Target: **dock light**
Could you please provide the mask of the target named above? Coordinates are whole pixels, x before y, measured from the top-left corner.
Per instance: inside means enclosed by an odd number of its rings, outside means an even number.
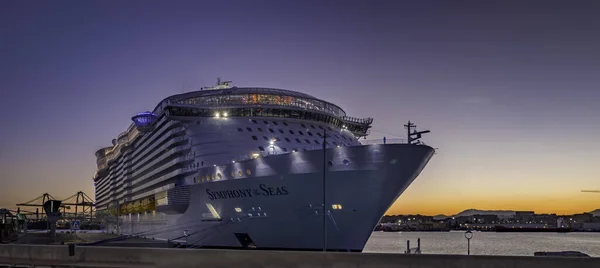
[[[220,113],[216,112],[215,115],[215,117],[219,118],[220,117]]]
[[[235,160],[232,160],[232,163],[235,163]]]
[[[227,117],[228,115],[227,111],[226,113],[225,111],[223,114],[224,117]]]
[[[464,235],[465,237],[468,241],[468,255],[470,255],[470,240],[473,236],[473,234],[471,230],[467,230]]]

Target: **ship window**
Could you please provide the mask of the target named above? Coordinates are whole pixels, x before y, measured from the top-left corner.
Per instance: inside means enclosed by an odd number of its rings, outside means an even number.
[[[314,125],[310,125],[311,127],[311,128],[315,129],[315,126]]]
[[[250,132],[252,132],[252,129],[249,127],[247,127],[247,130]]]
[[[286,126],[287,126],[289,125],[285,122],[282,123]]]
[[[305,128],[306,128],[305,124],[301,124],[302,127]]]
[[[257,128],[258,131],[262,132],[263,131],[262,128]]]
[[[268,124],[268,122],[266,121],[262,121],[265,123],[263,124]]]
[[[252,119],[251,121],[256,124],[257,122],[257,121]]]
[[[285,152],[289,151],[286,149],[288,148],[283,147],[282,150]]]
[[[205,162],[201,161],[201,166],[203,166],[203,163]]]
[[[321,133],[317,133],[318,136],[321,137],[322,137],[322,134]]]
[[[246,172],[247,175],[251,175],[252,174],[250,169],[247,169]]]
[[[272,133],[274,133],[274,130],[271,128],[269,128],[269,131]]]
[[[320,144],[318,140],[314,140],[314,141],[316,144]]]
[[[293,148],[293,152],[296,152],[297,150],[297,148]]]
[[[291,140],[290,139],[286,137],[285,139],[287,142],[291,142]]]
[[[331,131],[332,131],[334,130],[330,127],[326,127]]]
[[[305,139],[306,143],[309,144],[310,144],[310,141],[307,139]]]
[[[338,145],[335,141],[331,143],[333,143],[333,144],[337,146]]]
[[[212,181],[216,180],[215,179],[215,175],[213,173],[212,175]]]
[[[237,128],[239,132],[242,132],[244,130],[241,128]]]
[[[217,173],[218,180],[219,179],[223,178],[222,177],[221,173]]]
[[[317,126],[321,129],[325,129],[321,126]]]
[[[257,136],[252,136],[253,141],[254,140],[258,140]]]
[[[298,138],[294,139],[299,143],[301,143],[301,142]]]
[[[231,176],[232,178],[235,177],[235,172],[233,171],[231,171]]]
[[[285,132],[281,129],[278,129],[279,132],[283,134]]]
[[[278,123],[274,121],[273,122],[274,125],[278,125]]]
[[[243,173],[240,169],[238,172],[238,176],[241,177],[243,176]]]
[[[313,134],[309,131],[307,131],[307,133],[309,136],[313,136]]]
[[[325,145],[329,145],[329,142],[325,141],[324,143]]]
[[[263,139],[267,141],[268,141],[268,138],[265,136],[263,136]]]
[[[261,146],[258,147],[260,151],[264,151],[264,148]]]
[[[291,130],[289,130],[290,135],[291,134],[293,134],[295,133]]]
[[[274,138],[277,140],[275,141],[280,141],[280,138],[278,137]]]
[[[298,132],[300,135],[304,135],[302,131],[298,131]]]

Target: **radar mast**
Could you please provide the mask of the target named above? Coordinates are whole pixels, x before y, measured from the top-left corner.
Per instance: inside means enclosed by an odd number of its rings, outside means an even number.
[[[231,88],[230,83],[231,85],[232,81],[221,81],[221,79],[222,78],[218,77],[216,86],[210,87],[202,87],[201,90],[211,90],[226,89]]]

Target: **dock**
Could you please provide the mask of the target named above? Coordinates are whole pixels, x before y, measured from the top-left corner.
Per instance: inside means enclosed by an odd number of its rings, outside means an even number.
[[[242,250],[181,249],[165,248],[103,247],[57,245],[26,245],[9,244],[0,246],[0,265],[24,267],[41,266],[64,267],[163,267],[167,268],[200,267],[238,267],[257,268],[261,267],[302,268],[308,267],[315,268],[327,267],[346,268],[367,268],[384,267],[413,268],[440,268],[444,267],[463,268],[475,268],[479,267],[494,268],[524,268],[528,267],[549,268],[575,267],[582,268],[600,267],[600,258],[582,257],[484,256],[417,254],[356,253],[326,252],[309,252]]]

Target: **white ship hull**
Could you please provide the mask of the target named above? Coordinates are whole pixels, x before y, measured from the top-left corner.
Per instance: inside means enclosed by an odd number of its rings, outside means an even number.
[[[160,239],[167,239],[185,243],[184,230],[188,230],[187,244],[199,247],[222,248],[245,248],[251,246],[262,249],[322,250],[324,246],[323,215],[323,150],[312,150],[263,157],[227,165],[201,168],[200,172],[228,174],[237,170],[251,170],[252,178],[232,178],[185,186],[189,191],[189,206],[180,201],[157,207],[157,212],[144,214],[121,216],[121,232]],[[380,144],[326,149],[327,159],[325,178],[326,197],[326,246],[328,250],[345,251],[362,251],[374,228],[386,211],[419,174],[434,153],[432,147],[421,145],[397,144]],[[170,210],[184,213],[160,213]],[[175,196],[169,196],[169,200],[175,200]]]

